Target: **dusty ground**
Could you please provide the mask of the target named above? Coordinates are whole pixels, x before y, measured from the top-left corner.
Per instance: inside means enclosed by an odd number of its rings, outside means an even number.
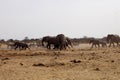
[[[30,50],[22,51],[16,50],[18,51],[10,50],[0,50],[0,80],[120,80],[120,48],[98,48],[90,49],[89,50],[90,46],[83,44],[78,47],[74,47],[73,49],[64,50],[64,51],[53,50],[49,50],[42,48]]]

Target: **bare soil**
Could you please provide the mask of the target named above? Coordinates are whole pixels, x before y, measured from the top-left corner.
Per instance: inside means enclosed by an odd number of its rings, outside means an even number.
[[[75,46],[74,48],[60,51],[61,50],[49,50],[44,48],[40,48],[36,49],[19,51],[20,50],[0,50],[0,80],[120,80],[120,48],[115,47],[113,48],[96,48],[90,49],[90,46],[86,44],[82,44],[79,46]]]

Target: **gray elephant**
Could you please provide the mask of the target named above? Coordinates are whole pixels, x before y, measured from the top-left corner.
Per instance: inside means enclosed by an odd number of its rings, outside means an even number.
[[[66,49],[66,46],[67,40],[64,34],[59,34],[56,36],[57,42],[58,40],[60,50],[65,49]]]
[[[58,39],[57,41],[56,37],[46,36],[42,38],[42,46],[44,46],[44,43],[47,43],[47,46],[45,46],[49,49],[51,49],[51,44],[52,46],[53,44],[55,49],[58,45],[59,47]]]
[[[100,47],[100,43],[99,40],[93,39],[89,41],[89,44],[92,44],[91,48],[95,47],[93,46],[97,47],[98,45],[98,49]]]
[[[16,47],[13,49],[17,50],[15,49],[26,50],[28,48],[30,50],[29,46],[25,43],[19,42],[14,42],[13,46]]]
[[[108,34],[107,37],[106,41],[109,43],[109,47],[111,47],[113,43],[113,47],[115,47],[115,42],[117,45],[117,47],[120,46],[119,42],[120,44],[120,37],[117,35],[112,34]]]

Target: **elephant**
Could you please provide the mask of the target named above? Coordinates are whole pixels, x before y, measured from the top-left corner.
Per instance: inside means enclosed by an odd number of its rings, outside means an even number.
[[[116,42],[117,46],[120,46],[119,42],[120,44],[120,37],[118,35],[108,34],[107,37],[106,41],[109,43],[109,47],[111,47],[112,43],[114,48],[115,46],[114,42],[115,44]]]
[[[16,48],[14,48],[16,51],[17,48],[21,50],[22,48],[22,50],[26,50],[28,48],[30,50],[29,46],[25,43],[18,42],[14,42],[13,46]]]
[[[44,43],[47,43],[47,46],[45,46],[49,49],[51,49],[51,45],[54,45],[54,49],[59,47],[59,44],[57,39],[55,38],[57,37],[46,36],[42,38],[42,46],[44,46]]]
[[[100,43],[99,40],[93,39],[89,41],[89,44],[93,43],[92,44],[91,48],[93,48],[93,46],[97,47],[98,46],[99,47],[100,47]],[[96,45],[97,45],[97,46],[96,46]]]
[[[107,47],[107,43],[104,41],[99,41],[99,42],[102,46],[103,47]]]
[[[49,41],[50,36],[46,36],[42,38],[42,46],[44,46],[44,43]]]
[[[60,50],[65,49],[66,49],[66,46],[67,40],[64,34],[58,34],[56,37],[57,40],[59,44]]]
[[[93,39],[89,41],[90,45],[92,43],[91,49],[92,47],[93,49],[93,46],[97,47],[98,45],[99,48],[101,44],[101,47],[107,47],[107,45],[105,41],[101,41],[96,39]],[[96,45],[97,45],[97,46],[96,46]]]

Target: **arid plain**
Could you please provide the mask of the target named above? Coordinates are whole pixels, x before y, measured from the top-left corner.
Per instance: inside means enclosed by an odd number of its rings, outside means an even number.
[[[34,48],[30,50],[5,50],[1,49],[0,52],[0,80],[120,80],[120,48],[116,47],[106,48],[96,48],[90,49],[90,45],[88,44],[81,44],[78,46],[74,46],[73,48],[65,50],[59,51],[61,50],[49,50],[45,48]]]

